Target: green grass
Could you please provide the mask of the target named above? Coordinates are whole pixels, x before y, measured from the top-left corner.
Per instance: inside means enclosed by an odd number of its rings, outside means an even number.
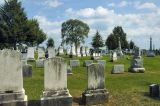
[[[108,105],[109,106],[117,106],[115,105],[122,106],[133,106],[131,105],[138,106],[144,105],[147,106],[151,106],[160,105],[160,99],[151,98],[147,95],[149,91],[149,87],[148,86],[152,83],[160,83],[160,56],[154,57],[144,57],[144,66],[146,69],[145,73],[129,73],[128,70],[130,63],[131,60],[127,60],[126,58],[120,59],[116,62],[115,63],[109,62],[109,56],[102,57],[107,63],[105,68],[106,86],[109,92],[109,103],[104,104],[104,106]],[[81,58],[77,58],[80,60],[81,66],[79,67],[73,68],[73,75],[69,76],[68,77],[68,88],[72,96],[75,98],[81,97],[82,92],[84,91],[87,85],[87,71],[86,67],[83,67],[83,63],[85,59],[86,60],[90,59],[90,57],[85,57]],[[29,63],[33,65],[33,77],[31,78],[24,78],[24,86],[26,93],[28,96],[29,100],[38,100],[40,99],[40,95],[42,95],[43,89],[43,80],[44,72],[43,68],[36,68],[34,62]],[[123,74],[111,74],[111,71],[113,64],[124,64],[125,66],[125,73]],[[68,56],[61,56],[66,59],[67,63],[69,63],[69,59]],[[74,102],[73,104],[74,106],[78,106],[78,104]],[[75,56],[73,59],[77,59]]]

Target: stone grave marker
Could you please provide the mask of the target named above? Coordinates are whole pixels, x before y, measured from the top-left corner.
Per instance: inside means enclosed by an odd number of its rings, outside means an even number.
[[[48,58],[51,58],[55,57],[55,51],[53,47],[49,47],[48,50],[48,56],[49,54]]]
[[[44,74],[44,90],[43,94],[41,98],[41,106],[72,106],[72,97],[69,93],[68,89],[67,88],[67,65],[64,59],[60,57],[53,57],[55,58],[50,58],[45,61]]]
[[[25,95],[25,91],[23,87],[23,83],[22,68],[21,55],[23,55],[19,52],[14,50],[3,49],[5,50],[0,50],[0,105],[5,106],[27,106],[27,96]]]
[[[114,65],[112,68],[112,69],[111,73],[114,74],[120,74],[124,73],[124,65]]]
[[[75,67],[80,66],[80,61],[78,60],[70,60],[70,65],[71,67]]]
[[[83,65],[86,67],[87,66],[88,66],[93,63],[93,60],[85,60]]]
[[[34,55],[34,48],[32,47],[28,47],[27,56],[27,60],[35,60]]]
[[[82,94],[82,102],[83,104],[88,106],[89,105],[95,105],[103,103],[107,101],[108,99],[108,93],[105,87],[105,82],[104,67],[102,65],[95,63],[90,65],[89,65],[87,69],[88,81],[87,88]]]
[[[106,60],[97,60],[97,62],[105,67],[106,65]]]

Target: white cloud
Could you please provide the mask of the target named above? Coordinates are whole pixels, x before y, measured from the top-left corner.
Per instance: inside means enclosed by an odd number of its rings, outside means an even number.
[[[122,1],[121,3],[120,1],[119,7],[124,7],[128,5],[129,3],[130,5],[130,3],[126,1]]]
[[[56,47],[59,46],[60,42],[61,44],[61,25],[62,21],[51,21],[46,18],[47,17],[41,16],[36,15],[36,16],[33,17],[38,20],[39,23],[41,28],[43,29],[46,34],[47,34],[48,38],[50,37],[53,38],[56,44]]]
[[[122,14],[118,14],[113,10],[100,6],[96,8],[86,8],[78,10],[74,10],[71,8],[67,10],[66,11],[66,15],[70,17],[68,18],[76,18],[80,19],[85,22],[89,25],[91,30],[89,34],[90,37],[92,37],[95,31],[98,30],[99,30],[105,40],[107,37],[112,31],[114,27],[119,25],[123,27],[124,31],[128,34],[128,38],[129,40],[131,39],[136,42],[137,45],[141,47],[149,49],[148,48],[148,44],[147,46],[146,42],[149,43],[148,40],[150,36],[153,36],[153,40],[155,38],[159,40],[160,40],[160,35],[159,37],[160,29],[160,9],[157,9],[157,11],[153,11],[148,13],[136,13],[128,14],[130,13]],[[156,41],[154,42],[158,44],[158,41],[154,40]]]
[[[140,4],[140,2],[138,3],[134,6],[138,9],[151,9],[152,10],[157,8],[157,6],[153,3],[148,2]]]
[[[54,8],[59,6],[63,4],[63,3],[57,0],[45,0],[44,4]]]

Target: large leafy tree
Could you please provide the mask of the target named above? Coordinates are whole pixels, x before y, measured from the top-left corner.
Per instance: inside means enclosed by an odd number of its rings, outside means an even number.
[[[131,40],[129,44],[130,49],[134,49],[135,45],[135,43]]]
[[[85,23],[79,20],[75,19],[69,19],[71,20],[67,20],[67,21],[62,23],[62,27],[61,31],[63,43],[70,44],[70,45],[75,44],[76,54],[77,56],[77,48],[79,44],[83,42],[84,43],[85,36],[86,37],[88,37],[89,30],[90,30],[89,26]]]
[[[14,47],[15,50],[16,48],[16,44],[20,44],[24,43],[28,45],[37,45],[41,43],[46,39],[46,35],[45,34],[39,27],[39,25],[37,21],[35,20],[28,20],[28,19],[25,12],[24,13],[24,8],[22,8],[21,4],[22,3],[18,1],[20,0],[7,0],[4,5],[0,6],[0,40],[1,48],[10,47]]]
[[[51,38],[49,38],[47,42],[47,47],[54,47],[54,40]]]
[[[93,48],[96,50],[100,49],[99,48],[99,47],[103,47],[104,45],[103,39],[102,38],[99,32],[97,31],[95,35],[95,37],[94,35],[92,39],[92,43],[91,43]]]
[[[128,44],[126,36],[128,35],[124,32],[122,27],[120,26],[118,26],[114,28],[112,33],[110,34],[106,40],[106,44],[105,42],[106,46],[108,46],[108,48],[112,50],[118,48],[118,41],[120,37],[121,45],[122,49],[127,49],[128,48]]]

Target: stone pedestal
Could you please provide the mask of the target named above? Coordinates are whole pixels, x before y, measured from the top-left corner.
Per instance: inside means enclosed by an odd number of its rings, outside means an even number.
[[[72,106],[72,96],[70,95],[68,90],[62,90],[60,91],[55,91],[57,92],[53,91],[45,91],[43,92],[43,96],[41,98],[41,106]]]
[[[114,65],[112,68],[111,74],[120,74],[124,73],[124,65]]]
[[[86,105],[95,105],[105,103],[103,102],[108,102],[109,93],[108,93],[106,89],[101,89],[97,90],[86,90],[82,95],[82,103]]]
[[[7,91],[4,93],[0,93],[0,106],[27,106],[27,97],[24,92],[19,92]]]
[[[143,66],[143,61],[140,57],[139,59],[133,59],[131,64],[131,68],[130,66],[129,71],[135,73],[139,72],[140,73],[144,73],[145,72],[145,68]]]

